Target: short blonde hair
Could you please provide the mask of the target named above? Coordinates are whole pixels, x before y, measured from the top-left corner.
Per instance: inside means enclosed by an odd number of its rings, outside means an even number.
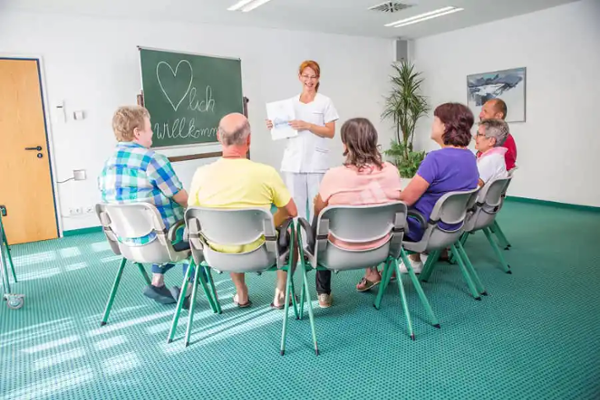
[[[135,106],[123,106],[118,108],[113,117],[112,125],[115,136],[118,142],[130,142],[134,140],[134,128],[144,129],[145,116],[150,120],[150,114],[146,108],[137,105]]]

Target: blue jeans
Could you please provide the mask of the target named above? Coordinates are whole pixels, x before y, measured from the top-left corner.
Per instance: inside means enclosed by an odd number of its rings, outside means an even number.
[[[173,268],[177,264],[170,263],[160,265],[158,264],[152,264],[151,271],[152,269],[152,273],[165,274],[169,270]],[[181,251],[186,250],[190,248],[188,242],[180,242],[173,245],[174,251]],[[183,269],[183,275],[185,276],[189,266],[187,262],[182,265]],[[193,282],[195,276],[195,272],[193,268],[190,274],[189,282]],[[207,278],[206,274],[203,268],[202,270],[203,274],[206,280]]]
[[[152,273],[163,274],[164,274],[175,266],[177,264],[169,263],[167,264],[161,264],[163,265],[156,264],[152,264],[152,268],[151,266]],[[183,275],[185,276],[188,268],[189,266],[187,262],[182,265],[183,269]],[[189,282],[193,282],[194,276],[195,276],[195,272],[193,268],[190,275]],[[206,279],[206,274],[205,277]]]

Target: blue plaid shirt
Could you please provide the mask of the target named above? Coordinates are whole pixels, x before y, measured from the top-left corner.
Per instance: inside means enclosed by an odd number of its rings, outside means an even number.
[[[182,207],[172,199],[183,187],[176,175],[167,157],[133,142],[121,142],[117,144],[115,153],[106,161],[101,174],[98,179],[98,185],[101,192],[103,202],[124,204],[124,203],[147,202],[153,204],[158,210],[167,229],[178,221],[183,219],[184,211]],[[151,242],[156,239],[156,234],[152,233],[140,238],[119,238],[119,240],[128,242],[137,245],[143,245]]]

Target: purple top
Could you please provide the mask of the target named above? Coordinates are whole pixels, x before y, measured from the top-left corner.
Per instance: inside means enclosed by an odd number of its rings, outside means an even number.
[[[411,208],[417,210],[428,220],[436,202],[446,193],[454,191],[467,191],[477,188],[479,176],[475,155],[469,149],[463,149],[448,147],[429,152],[418,169],[417,174],[430,184],[426,191]],[[411,241],[419,241],[425,229],[415,220],[411,218],[408,220],[410,231],[406,238]],[[440,223],[440,227],[451,230],[458,227]]]

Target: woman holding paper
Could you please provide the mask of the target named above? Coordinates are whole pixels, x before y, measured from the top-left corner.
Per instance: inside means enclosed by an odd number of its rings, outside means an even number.
[[[329,168],[329,147],[328,143],[335,135],[335,122],[339,117],[331,100],[318,92],[320,75],[320,67],[317,62],[309,60],[303,62],[299,68],[298,77],[302,85],[302,93],[290,99],[294,108],[295,118],[289,125],[298,132],[298,136],[287,139],[287,144],[282,161],[281,170],[284,180],[298,208],[298,216],[303,217],[311,221],[311,216],[306,214],[312,210],[312,203],[318,192],[321,181],[325,173]],[[267,128],[272,130],[273,126],[272,120],[267,120]]]

